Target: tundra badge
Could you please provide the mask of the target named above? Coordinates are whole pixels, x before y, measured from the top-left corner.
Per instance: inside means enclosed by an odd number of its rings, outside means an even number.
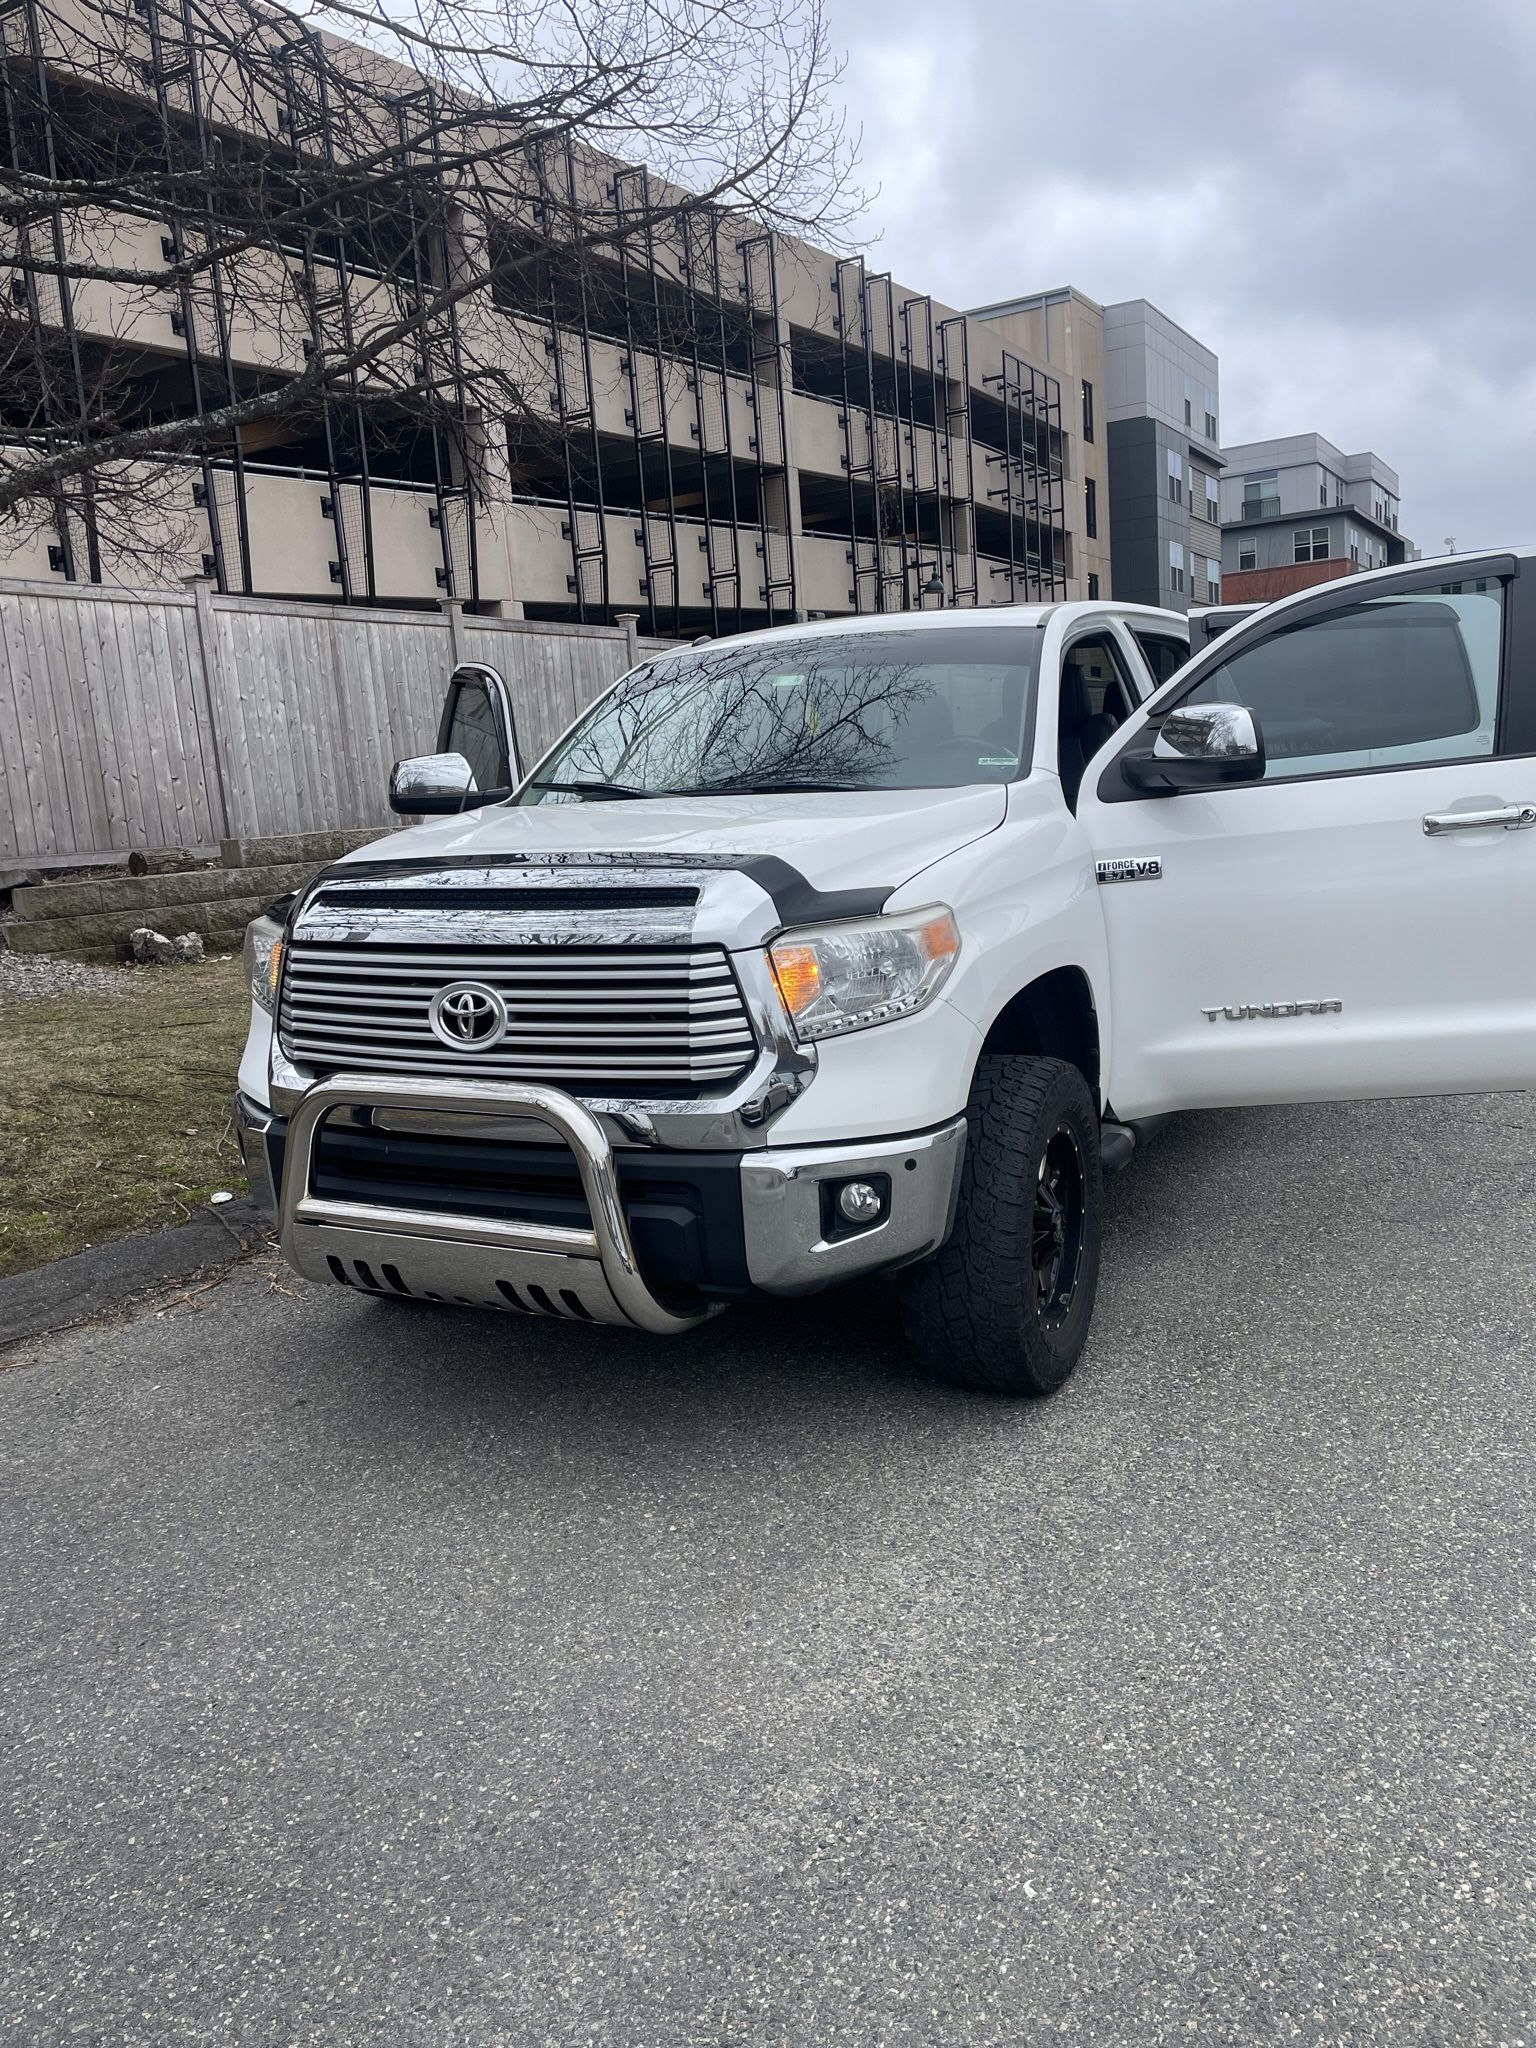
[[[1338,998],[1275,1003],[1202,1006],[1202,1013],[1212,1024],[1220,1018],[1233,1021],[1319,1016],[1342,1013],[1343,1003]]]

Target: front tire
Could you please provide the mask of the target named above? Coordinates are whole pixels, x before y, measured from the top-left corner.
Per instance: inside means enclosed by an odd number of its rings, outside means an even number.
[[[902,1313],[909,1344],[926,1370],[955,1385],[990,1395],[1044,1397],[1059,1389],[1077,1365],[1090,1325],[1099,1269],[1102,1196],[1097,1109],[1082,1074],[1066,1061],[983,1053],[977,1066],[967,1107],[968,1134],[954,1229],[940,1253],[899,1276]]]

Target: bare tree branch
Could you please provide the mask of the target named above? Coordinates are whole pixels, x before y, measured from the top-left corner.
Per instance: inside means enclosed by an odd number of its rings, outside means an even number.
[[[108,0],[34,0],[0,22],[0,262],[11,283],[0,313],[0,532],[87,526],[92,543],[145,562],[184,547],[189,466],[267,461],[313,473],[322,442],[327,464],[364,462],[371,443],[409,471],[428,437],[466,488],[553,437],[548,338],[571,305],[606,304],[635,263],[657,269],[650,342],[664,348],[668,322],[687,324],[685,243],[699,217],[725,222],[728,247],[764,230],[837,241],[853,208],[850,141],[829,96],[837,76],[821,0],[293,0],[148,0],[146,13]],[[744,285],[720,276],[709,284],[743,318]]]

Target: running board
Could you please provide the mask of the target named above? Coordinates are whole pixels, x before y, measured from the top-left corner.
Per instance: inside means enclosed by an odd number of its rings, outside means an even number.
[[[1100,1157],[1102,1174],[1106,1178],[1118,1172],[1129,1164],[1137,1145],[1137,1133],[1131,1126],[1105,1120],[1100,1126]]]

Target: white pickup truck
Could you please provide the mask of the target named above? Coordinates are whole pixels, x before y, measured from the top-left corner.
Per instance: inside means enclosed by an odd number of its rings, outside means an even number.
[[[662,653],[627,675],[524,777],[498,677],[456,673],[436,755],[396,767],[395,808],[446,814],[343,860],[250,930],[251,1026],[235,1106],[248,1172],[300,1273],[388,1300],[408,1296],[676,1333],[733,1304],[890,1271],[922,1366],[976,1390],[1042,1396],[1063,1383],[1084,1348],[1100,1262],[1101,1181],[1150,1121],[1186,1108],[1526,1088],[1536,1073],[1536,736],[1536,582],[1529,557],[1502,553],[1356,576],[1266,607],[1189,661],[1184,620],[1127,606],[1081,603],[875,617],[784,628]]]

